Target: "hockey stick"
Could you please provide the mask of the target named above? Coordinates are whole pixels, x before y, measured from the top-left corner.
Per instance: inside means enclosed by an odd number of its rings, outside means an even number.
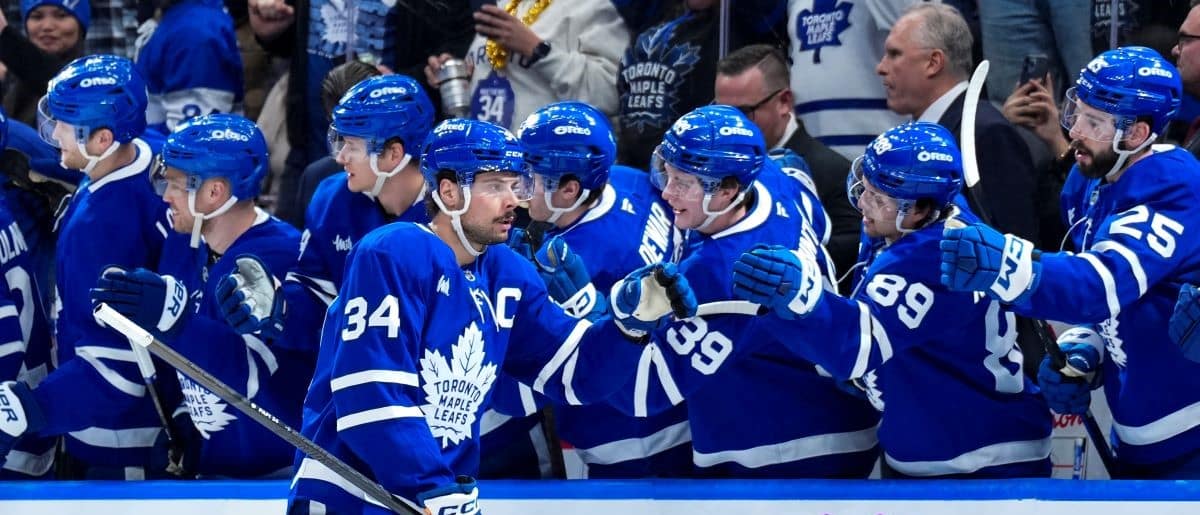
[[[95,317],[124,335],[130,342],[147,350],[209,390],[244,413],[252,419],[360,489],[377,502],[399,515],[424,515],[420,510],[402,502],[387,492],[385,488],[351,467],[230,387],[176,351],[155,338],[148,332],[106,304],[101,303],[94,308]]]
[[[982,90],[990,66],[988,60],[983,60],[976,68],[969,81],[964,100],[961,128],[961,141],[964,179],[970,196],[978,208],[978,215],[985,224],[992,225],[992,219],[984,202],[983,187],[980,181],[976,149],[975,124],[977,109]],[[1051,362],[1052,366],[1074,380],[1084,380],[1069,372],[1078,371],[1067,364],[1066,356],[1059,347],[1047,323],[1043,320],[1033,319],[1035,332]],[[1086,431],[1094,443],[1095,448],[1110,476],[1115,476],[1115,460],[1107,439],[1089,408],[1083,418]]]
[[[151,357],[147,350],[138,345],[130,338],[130,346],[143,381],[162,425],[168,441],[168,463],[167,472],[181,478],[185,472],[183,465],[183,441],[171,422],[171,417],[156,385],[156,377],[157,373]]]

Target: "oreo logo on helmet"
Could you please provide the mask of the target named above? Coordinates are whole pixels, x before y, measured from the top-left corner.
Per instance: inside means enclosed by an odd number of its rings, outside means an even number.
[[[368,96],[371,98],[378,98],[385,95],[406,95],[410,92],[408,89],[401,87],[393,87],[385,87],[376,89],[371,91]]]
[[[249,141],[249,137],[227,128],[222,129],[214,129],[210,131],[210,138],[217,140],[232,140],[245,142]]]
[[[563,125],[554,128],[552,132],[556,135],[560,135],[573,134],[587,136],[591,135],[590,129],[583,127],[579,127],[572,125]]]
[[[89,77],[81,80],[80,83],[80,87],[87,88],[94,86],[109,86],[117,84],[117,79],[110,77]]]
[[[718,131],[719,135],[724,136],[736,135],[749,137],[753,137],[754,133],[750,130],[742,127],[734,126],[725,126],[719,128]]]
[[[459,122],[454,123],[444,123],[440,125],[436,128],[436,132],[440,134],[456,131],[466,131],[466,124]]]
[[[1175,76],[1169,71],[1163,68],[1155,67],[1142,67],[1137,70],[1138,76],[1155,76],[1167,78],[1169,79]]]
[[[926,151],[922,151],[917,154],[918,161],[924,162],[933,161],[954,162],[954,157],[946,153]]]

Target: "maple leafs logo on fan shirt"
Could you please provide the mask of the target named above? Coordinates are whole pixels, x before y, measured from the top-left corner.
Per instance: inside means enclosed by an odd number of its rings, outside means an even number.
[[[849,16],[854,4],[833,0],[818,0],[814,2],[812,10],[803,10],[798,13],[795,23],[795,34],[802,51],[813,50],[813,63],[821,63],[820,52],[824,46],[841,46],[839,35],[850,27]]]
[[[433,436],[440,440],[443,448],[459,443],[472,436],[471,431],[481,404],[496,377],[496,363],[484,364],[485,358],[483,335],[475,321],[464,329],[453,347],[449,362],[439,351],[426,349],[424,357],[420,359],[421,375],[427,403],[421,407]]]

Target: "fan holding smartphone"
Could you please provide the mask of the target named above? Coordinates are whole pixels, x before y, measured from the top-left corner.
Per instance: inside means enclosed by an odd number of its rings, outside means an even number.
[[[1043,54],[1029,54],[1024,56],[1018,85],[1023,85],[1031,80],[1039,80],[1044,87],[1046,84],[1046,77],[1049,70],[1049,59],[1047,55]]]

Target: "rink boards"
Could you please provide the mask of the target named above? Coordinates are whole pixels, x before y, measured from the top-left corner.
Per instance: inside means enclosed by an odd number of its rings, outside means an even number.
[[[481,506],[487,515],[597,515],[609,513],[671,515],[737,514],[742,515],[814,514],[819,515],[1007,515],[1017,513],[1085,513],[1089,515],[1200,514],[1200,481],[1081,481],[1044,479],[1038,480],[947,481],[651,480],[629,481],[481,481]],[[0,515],[90,515],[113,514],[148,515],[236,515],[283,513],[288,485],[285,481],[196,481],[188,482],[112,482],[0,483]]]

